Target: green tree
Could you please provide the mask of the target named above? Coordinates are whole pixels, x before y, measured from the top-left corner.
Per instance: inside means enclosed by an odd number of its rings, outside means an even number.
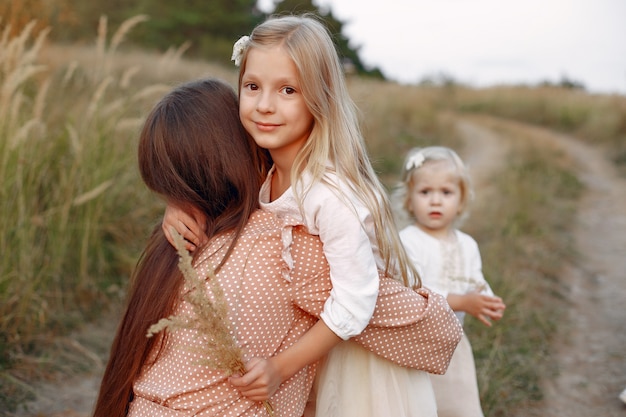
[[[359,53],[360,46],[355,47],[351,46],[349,40],[343,33],[344,22],[334,16],[331,9],[321,9],[314,4],[312,0],[283,0],[274,2],[275,6],[274,13],[279,14],[284,13],[301,14],[307,12],[313,13],[321,17],[327,26],[334,39],[339,54],[348,72],[353,71],[360,75],[364,75],[382,79],[386,79],[380,69],[376,67],[372,68],[366,66],[360,58]]]
[[[133,39],[146,46],[163,49],[190,41],[191,45],[189,54],[219,61],[228,62],[233,43],[240,36],[247,33],[265,17],[256,7],[256,0],[180,0],[176,2],[169,0],[138,0],[134,9],[134,14],[146,14],[151,18],[136,31]]]
[[[133,16],[133,9],[137,1],[121,0],[91,1],[63,0],[32,0],[42,4],[38,7],[25,7],[37,18],[48,22],[53,29],[50,34],[50,39],[61,41],[79,41],[92,40],[96,36],[100,18],[106,16],[109,28],[117,28],[127,19]]]

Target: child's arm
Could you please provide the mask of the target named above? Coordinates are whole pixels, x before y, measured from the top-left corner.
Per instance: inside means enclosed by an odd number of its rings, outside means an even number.
[[[455,311],[463,311],[475,317],[490,328],[492,324],[490,320],[500,320],[506,307],[500,297],[487,295],[476,292],[471,292],[466,294],[448,294],[447,299],[449,306]]]
[[[379,268],[385,268],[379,254],[376,241],[374,219],[369,209],[361,203],[348,187],[332,175],[325,175],[325,181],[314,185],[308,192],[303,202],[304,222],[310,234],[318,235],[323,245],[323,253],[329,264],[332,289],[320,317],[335,334],[345,340],[360,334],[369,322],[374,311],[379,289]]]
[[[293,345],[284,351],[268,359],[255,358],[246,363],[247,373],[239,377],[232,377],[228,380],[235,387],[239,389],[243,396],[255,401],[261,401],[268,400],[282,383],[298,372],[302,368],[315,362],[320,359],[342,340],[330,330],[323,321],[320,320],[310,329]]]

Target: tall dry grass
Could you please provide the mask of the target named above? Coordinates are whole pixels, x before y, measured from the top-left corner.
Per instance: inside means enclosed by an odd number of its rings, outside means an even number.
[[[109,37],[105,18],[101,22],[95,46],[91,51],[91,67],[84,67],[77,61],[69,59],[55,66],[41,58],[46,47],[47,29],[33,36],[36,21],[29,23],[14,37],[10,25],[4,26],[0,43],[0,199],[0,378],[0,404],[10,406],[28,394],[27,384],[20,382],[33,373],[42,373],[46,367],[38,359],[51,338],[62,335],[100,313],[112,299],[122,295],[125,282],[143,244],[147,222],[154,222],[161,205],[142,188],[136,169],[135,154],[137,133],[146,110],[172,86],[162,83],[147,83],[139,78],[140,68],[133,67],[120,70],[114,64],[116,51],[126,34],[142,18],[135,18],[123,25]]]
[[[446,89],[417,88],[378,80],[354,78],[349,80],[350,92],[361,113],[362,128],[373,164],[384,183],[391,189],[398,180],[404,155],[411,147],[441,144],[455,148],[462,145],[455,131],[454,124],[444,112],[449,95]]]

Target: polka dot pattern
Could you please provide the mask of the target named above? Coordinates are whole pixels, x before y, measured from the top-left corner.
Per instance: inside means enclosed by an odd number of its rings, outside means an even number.
[[[369,325],[361,335],[353,339],[367,349],[399,365],[426,371],[430,373],[439,374],[445,373],[455,349],[463,334],[462,326],[444,297],[425,288],[414,290],[406,287],[394,279],[382,276],[381,280],[380,291],[375,311]]]
[[[317,320],[330,293],[329,269],[319,239],[307,233],[306,229],[277,218],[269,212],[258,211],[251,218],[229,259],[217,275],[229,307],[229,319],[233,326],[233,333],[244,352],[245,360],[254,357],[270,357],[292,346]],[[203,342],[193,330],[180,330],[170,334],[167,345],[158,357],[152,359],[134,386],[135,394],[129,414],[133,417],[195,415],[202,416],[267,416],[262,404],[248,400],[231,387],[223,373],[198,364],[200,357],[194,350]],[[369,350],[400,365],[443,374],[462,333],[461,326],[443,298],[425,289],[414,291],[389,277],[381,276],[380,294],[373,318],[366,330],[353,340]],[[283,383],[271,399],[277,417],[302,416],[315,373],[315,366],[308,366]],[[195,266],[202,276],[223,257],[232,236],[224,235],[215,238],[199,257]],[[181,302],[175,314],[190,314],[192,308],[185,302]],[[284,256],[287,245],[290,256]],[[291,237],[284,236],[287,228]]]
[[[324,260],[319,239],[308,234],[302,228],[296,228],[289,242],[295,248],[292,255],[295,264],[291,269],[282,256],[284,224],[268,212],[258,211],[252,217],[230,257],[217,276],[229,306],[229,318],[237,341],[244,351],[245,360],[255,357],[270,357],[288,348],[318,320],[299,306],[299,292],[329,294],[328,267]],[[170,334],[167,345],[152,366],[146,368],[134,386],[135,396],[129,415],[138,417],[179,415],[220,416],[268,416],[263,405],[240,396],[238,391],[230,386],[224,374],[197,364],[200,357],[194,350],[202,343],[194,330],[180,330]],[[305,368],[283,383],[270,401],[277,417],[302,416],[314,376],[315,366]],[[216,237],[195,263],[198,273],[206,276],[208,269],[222,258],[231,239],[230,235]],[[175,314],[191,314],[191,306],[182,301]],[[289,280],[282,278],[285,270],[289,271]]]

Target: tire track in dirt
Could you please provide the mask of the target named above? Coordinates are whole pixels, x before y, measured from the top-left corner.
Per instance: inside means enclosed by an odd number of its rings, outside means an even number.
[[[571,307],[567,314],[569,321],[561,325],[553,347],[553,353],[559,372],[557,377],[543,382],[545,399],[536,409],[517,412],[517,416],[568,417],[625,417],[626,409],[617,396],[626,386],[626,179],[620,177],[602,149],[593,147],[569,136],[515,122],[483,118],[459,121],[459,130],[468,142],[466,159],[472,164],[472,175],[484,180],[490,172],[497,172],[497,167],[492,163],[505,160],[479,154],[497,155],[497,151],[488,148],[507,148],[507,139],[488,126],[506,125],[524,133],[539,146],[561,149],[574,162],[578,178],[587,187],[579,205],[575,224],[572,225],[575,246],[580,255],[574,263],[566,266],[561,279],[569,289],[568,300]],[[483,185],[477,180],[477,185],[483,194]],[[479,120],[489,120],[487,125]],[[473,157],[478,164],[471,163]]]

